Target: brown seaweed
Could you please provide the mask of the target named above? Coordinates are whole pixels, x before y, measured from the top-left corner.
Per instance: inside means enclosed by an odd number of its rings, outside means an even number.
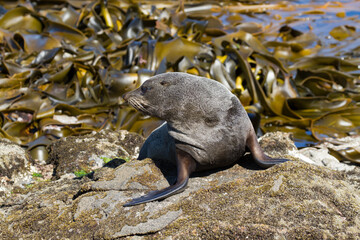
[[[262,115],[261,127],[264,132],[278,130],[292,132],[299,146],[315,143],[329,137],[334,138],[358,134],[359,118],[360,85],[358,32],[356,26],[358,20],[346,14],[360,5],[357,1],[345,3],[332,2],[324,5],[310,4],[299,4],[295,9],[291,3],[265,4],[261,1],[253,1],[249,4],[241,4],[237,1],[216,2],[124,1],[65,1],[50,4],[45,1],[31,1],[5,2],[0,17],[0,135],[28,148],[34,158],[46,160],[46,145],[55,139],[66,136],[84,134],[105,128],[130,130],[147,136],[161,121],[142,115],[123,103],[122,94],[135,88],[155,74],[171,71],[180,71],[212,78],[222,83],[237,95],[247,109]],[[318,15],[331,24],[324,30],[312,25],[311,19],[318,19]],[[342,151],[338,155],[357,163],[357,154]],[[308,29],[299,26],[308,23]]]

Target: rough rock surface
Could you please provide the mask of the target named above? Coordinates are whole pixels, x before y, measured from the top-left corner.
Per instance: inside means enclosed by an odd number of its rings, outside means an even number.
[[[4,198],[9,194],[13,187],[21,186],[23,184],[29,184],[31,180],[31,172],[34,168],[29,156],[21,146],[6,139],[0,139],[0,199]]]
[[[290,138],[292,137],[290,133],[276,132],[270,132],[272,133],[267,133],[259,139],[260,144],[266,153],[273,157],[278,158],[298,159],[304,162],[320,166],[325,166],[333,170],[350,171],[354,170],[356,166],[351,165],[341,162],[334,156],[330,153],[330,149],[338,150],[351,148],[356,149],[360,149],[360,137],[356,136],[352,137],[347,137],[335,140],[336,143],[331,143],[332,139],[327,142],[322,143],[314,147],[309,147],[298,150]]]
[[[55,177],[58,178],[65,174],[70,174],[82,170],[89,172],[103,166],[104,164],[104,159],[123,158],[121,159],[132,160],[137,158],[141,146],[145,139],[139,135],[134,133],[130,133],[124,130],[117,132],[108,130],[104,130],[99,132],[94,132],[84,136],[72,136],[61,139],[53,143],[50,147],[50,152],[48,162],[55,165],[54,172]]]
[[[150,159],[123,163],[116,159],[83,178],[66,179],[62,178],[51,181],[39,181],[26,188],[18,188],[0,204],[0,239],[117,239],[121,238],[136,239],[275,239],[360,239],[360,171],[356,169],[348,172],[332,170],[326,167],[308,164],[296,159],[261,171],[251,162],[251,157],[247,154],[239,163],[230,168],[198,174],[192,177],[185,191],[159,202],[154,202],[126,208],[122,204],[151,190],[160,189],[168,185],[174,178],[170,176],[165,177]],[[271,142],[266,140],[262,143],[269,155],[272,151]],[[130,148],[140,147],[137,142]],[[282,146],[289,146],[285,142]]]
[[[267,133],[259,139],[259,143],[264,151],[268,154],[275,158],[284,158],[292,152],[297,150],[296,146],[292,140],[292,136],[290,133],[280,132],[269,132],[271,133]]]

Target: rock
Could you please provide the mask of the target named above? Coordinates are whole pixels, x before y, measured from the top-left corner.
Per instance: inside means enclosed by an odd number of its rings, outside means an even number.
[[[12,191],[13,187],[20,187],[27,184],[30,184],[32,181],[31,171],[35,171],[30,157],[25,151],[21,146],[6,139],[2,138],[0,140],[0,204],[6,196]]]
[[[309,147],[298,150],[294,144],[291,138],[292,138],[291,134],[283,132],[270,132],[272,133],[267,133],[258,140],[260,144],[264,150],[265,153],[272,157],[279,158],[297,159],[302,161],[308,163],[320,166],[325,166],[329,168],[334,170],[345,171],[351,171],[355,169],[355,166],[354,166],[340,162],[337,158],[330,154],[329,149],[339,150],[343,149],[354,148],[360,148],[360,137],[349,137],[337,139],[335,144],[333,139],[329,139],[323,143],[318,145],[315,147]]]
[[[51,144],[48,162],[54,165],[54,174],[57,179],[66,174],[71,174],[70,176],[75,177],[73,173],[82,170],[86,172],[90,172],[103,166],[106,159],[120,158],[128,160],[136,159],[138,155],[141,146],[144,141],[144,138],[137,134],[128,132],[124,130],[118,131],[103,130],[99,132],[94,132],[90,134],[82,136],[72,136],[63,138]]]
[[[29,157],[26,153],[24,149],[22,149],[20,145],[16,144],[5,138],[1,138],[0,141],[0,176],[5,176],[9,178],[15,178],[19,175],[30,170],[31,164]]]
[[[187,237],[204,239],[233,238],[246,239],[294,239],[298,238],[307,239],[331,239],[358,238],[360,235],[359,216],[360,201],[359,192],[347,181],[346,174],[300,162],[288,162],[263,171],[253,172],[250,176],[242,178],[208,189],[203,189],[179,204],[184,212],[182,218],[174,222],[166,229],[158,233],[154,237],[170,234],[175,229],[181,229],[171,236],[176,239],[186,239]]]
[[[192,177],[185,191],[159,202],[153,202],[132,207],[124,208],[123,204],[131,199],[151,190],[163,188],[168,182],[150,159],[141,161],[131,161],[115,168],[104,167],[95,172],[96,181],[85,177],[81,179],[64,179],[48,182],[41,182],[33,187],[13,195],[0,207],[0,216],[4,221],[0,223],[0,230],[3,238],[11,237],[29,239],[39,236],[45,239],[53,238],[88,239],[111,239],[136,235],[146,236],[156,239],[164,239],[168,237],[175,239],[188,239],[241,238],[292,239],[300,236],[315,239],[332,238],[360,238],[360,193],[355,182],[350,181],[345,173],[297,161],[293,161],[278,165],[266,170],[252,170],[236,165],[230,168]]]
[[[99,132],[83,136],[71,137],[65,138],[53,143],[50,147],[51,151],[50,157],[47,164],[41,164],[41,162],[33,161],[30,156],[21,146],[6,139],[0,139],[0,205],[15,188],[21,188],[15,191],[19,191],[24,188],[29,187],[39,181],[46,181],[51,179],[54,173],[56,178],[66,178],[71,179],[75,177],[74,172],[81,170],[88,172],[101,167],[105,164],[104,159],[109,160],[116,157],[120,157],[127,160],[136,159],[141,145],[145,141],[140,135],[123,131],[116,132],[108,130],[104,130]],[[115,160],[106,164],[108,165],[115,164],[116,167],[120,164]]]
[[[89,180],[85,178],[80,180],[70,179],[46,182],[39,182],[27,188],[19,189],[12,194],[5,202],[0,205],[0,217],[3,221],[0,221],[0,239],[36,239],[40,237],[43,239],[62,239],[58,236],[71,236],[75,240],[76,232],[80,229],[92,228],[92,222],[87,222],[87,227],[71,220],[72,215],[70,210],[74,202],[72,198],[78,192],[81,184]]]
[[[265,134],[259,138],[259,143],[267,155],[274,158],[284,158],[292,160],[300,160],[307,163],[314,164],[316,163],[310,159],[299,152],[292,140],[292,134],[284,132],[270,132]]]
[[[126,208],[122,205],[131,199],[153,190],[162,189],[175,179],[169,172],[158,168],[150,158],[140,161],[135,160],[124,163],[116,159],[82,178],[59,179],[50,181],[39,181],[26,188],[18,188],[0,204],[0,239],[75,239],[208,239],[293,239],[297,238],[316,239],[356,239],[360,237],[360,170],[356,169],[346,172],[332,170],[326,167],[308,164],[298,160],[291,161],[263,170],[258,169],[247,154],[239,163],[230,168],[197,174],[191,177],[185,191],[161,201],[157,201]],[[295,149],[288,150],[287,137],[270,135],[275,141],[265,139],[262,143],[268,154],[285,151],[281,153],[291,157]],[[135,137],[132,143],[122,145],[117,149],[125,149],[130,154],[135,153],[141,142]],[[99,154],[97,147],[88,148],[89,156]],[[94,136],[79,139],[91,139],[90,146],[97,143]],[[279,141],[286,139],[284,144],[275,144]],[[99,134],[101,141],[106,141],[104,136]],[[116,143],[116,138],[107,133]],[[170,175],[164,177],[163,172]],[[67,146],[71,143],[62,142]]]
[[[293,151],[297,150],[297,149],[292,139],[292,135],[290,133],[282,132],[269,132],[259,138],[259,143],[264,151],[265,152],[269,155],[275,158],[286,158],[286,155],[290,154]]]
[[[353,166],[339,162],[339,160],[330,154],[328,149],[325,147],[318,146],[317,148],[311,147],[300,150],[299,153],[306,157],[307,157],[313,161],[313,164],[321,166],[325,166],[332,169],[342,171],[349,171],[354,170],[355,166]]]

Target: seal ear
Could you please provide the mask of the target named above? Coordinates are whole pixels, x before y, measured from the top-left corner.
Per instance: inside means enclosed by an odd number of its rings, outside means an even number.
[[[164,86],[169,86],[170,84],[168,81],[164,80],[159,83]]]

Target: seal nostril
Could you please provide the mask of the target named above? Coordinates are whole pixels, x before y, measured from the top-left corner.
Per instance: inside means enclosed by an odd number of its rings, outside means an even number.
[[[126,93],[122,95],[122,97],[126,102],[128,99],[128,95],[130,94]]]

